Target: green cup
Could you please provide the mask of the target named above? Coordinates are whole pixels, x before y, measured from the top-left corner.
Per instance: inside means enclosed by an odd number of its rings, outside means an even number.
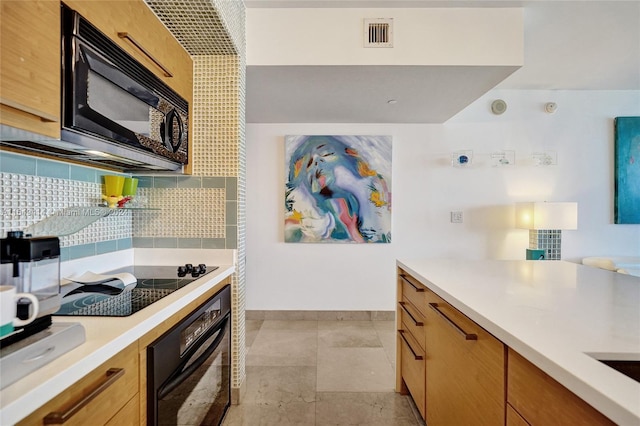
[[[136,178],[124,178],[124,183],[122,195],[125,196],[132,196],[136,195],[138,183],[138,179]]]

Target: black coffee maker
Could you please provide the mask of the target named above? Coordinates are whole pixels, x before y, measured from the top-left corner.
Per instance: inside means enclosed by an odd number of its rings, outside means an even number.
[[[0,276],[1,284],[15,286],[18,293],[31,293],[37,297],[39,304],[39,309],[36,320],[23,327],[18,327],[14,333],[3,338],[0,342],[0,347],[7,345],[48,328],[52,324],[51,315],[59,309],[61,304],[60,289],[60,245],[59,238],[46,236],[38,237],[25,236],[22,231],[9,231],[6,238],[0,239]],[[17,314],[18,318],[24,319],[29,317],[30,303],[26,303],[26,298],[24,303],[18,301]]]

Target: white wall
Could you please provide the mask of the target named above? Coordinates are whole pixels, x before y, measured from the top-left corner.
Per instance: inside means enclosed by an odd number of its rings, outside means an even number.
[[[571,91],[502,91],[494,90],[444,124],[418,125],[379,124],[247,124],[247,221],[246,308],[250,310],[393,310],[395,301],[395,259],[408,257],[522,259],[528,243],[528,231],[514,228],[514,203],[518,201],[578,201],[579,230],[563,232],[563,258],[570,260],[597,255],[640,255],[640,225],[613,225],[613,117],[640,115],[640,91],[589,92]],[[393,208],[392,243],[387,245],[287,244],[283,242],[284,194],[284,136],[288,134],[384,134],[393,136]],[[489,154],[502,149],[515,150],[516,166],[504,168],[491,168]],[[558,165],[546,167],[534,167],[530,159],[531,152],[545,150],[557,151]],[[450,167],[450,155],[454,150],[474,150],[473,164],[465,169]],[[492,115],[489,107],[491,100],[503,98],[509,106],[502,116]],[[451,224],[449,214],[453,210],[464,211],[464,224]],[[555,114],[544,113],[543,105],[551,100],[559,104]]]
[[[246,12],[247,64],[251,66],[262,65],[479,65],[521,65],[523,61],[524,29],[523,10],[519,8],[407,8],[395,9],[373,8],[248,8]],[[393,49],[379,48],[363,49],[365,18],[393,18]]]

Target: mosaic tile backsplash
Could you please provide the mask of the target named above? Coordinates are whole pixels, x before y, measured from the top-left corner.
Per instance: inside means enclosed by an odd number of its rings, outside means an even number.
[[[194,59],[194,86],[192,112],[194,127],[194,155],[193,174],[199,176],[221,176],[237,178],[234,194],[227,193],[227,202],[224,219],[227,245],[234,237],[237,242],[238,263],[236,272],[232,277],[232,379],[232,390],[239,389],[245,378],[245,195],[246,172],[245,151],[245,51],[245,8],[242,1],[228,0],[144,0]],[[239,402],[239,392],[232,392],[232,401]],[[136,232],[140,231],[136,225]]]
[[[66,260],[120,250],[132,247],[183,248],[207,248],[228,249],[237,247],[237,178],[207,178],[180,176],[176,177],[140,177],[136,207],[144,207],[150,210],[127,210],[100,219],[80,231],[61,238],[62,260]],[[96,169],[0,151],[0,196],[1,208],[0,231],[4,237],[7,231],[22,230],[44,218],[58,214],[67,207],[90,207],[101,205],[102,175],[111,173]]]
[[[74,206],[83,207],[98,206],[101,200],[101,176],[108,173],[90,168],[0,151],[0,176],[1,180],[0,193],[1,213],[0,232],[4,238],[8,231],[21,230],[47,217],[55,215],[65,208]],[[132,247],[132,229],[131,211],[100,219],[77,233],[61,237],[61,261],[95,255]]]

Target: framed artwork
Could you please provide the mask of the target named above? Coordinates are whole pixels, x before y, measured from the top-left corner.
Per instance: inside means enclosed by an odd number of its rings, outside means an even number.
[[[614,203],[614,223],[619,224],[640,224],[640,117],[617,117],[614,122],[615,146],[615,180]]]
[[[391,243],[391,173],[392,149],[390,136],[357,136],[296,135],[285,137],[285,242],[312,243]]]

